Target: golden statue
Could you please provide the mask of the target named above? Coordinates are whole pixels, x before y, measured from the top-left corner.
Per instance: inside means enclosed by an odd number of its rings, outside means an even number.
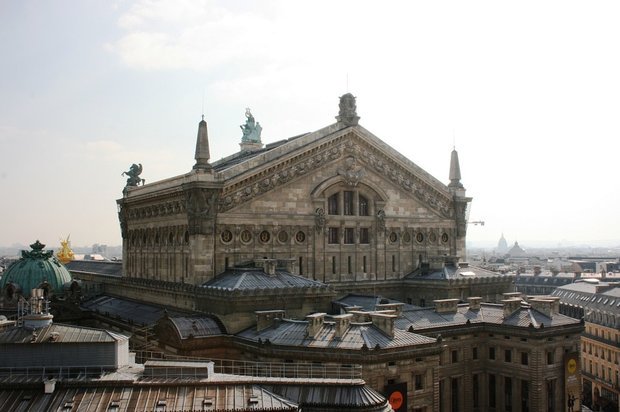
[[[61,245],[61,249],[57,252],[56,256],[59,261],[64,264],[68,263],[74,259],[74,253],[71,249],[70,246],[69,235],[65,240],[61,239],[60,241]]]

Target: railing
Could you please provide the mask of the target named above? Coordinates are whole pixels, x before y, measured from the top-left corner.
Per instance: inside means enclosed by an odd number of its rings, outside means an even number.
[[[362,378],[362,369],[361,365],[328,365],[307,363],[271,362],[258,362],[250,361],[187,357],[164,354],[160,352],[136,351],[136,361],[141,363],[151,360],[201,361],[206,362],[213,362],[216,373],[256,377],[279,378],[327,379],[338,379],[353,380]]]
[[[15,378],[20,378],[28,380],[64,379],[87,379],[98,378],[105,374],[116,370],[115,366],[108,367],[99,365],[99,366],[62,367],[18,367],[0,368],[0,381],[6,378],[12,379]]]

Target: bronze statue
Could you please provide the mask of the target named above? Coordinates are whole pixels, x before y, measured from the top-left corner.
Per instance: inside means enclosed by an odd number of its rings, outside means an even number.
[[[128,176],[126,187],[131,186],[137,186],[141,183],[143,186],[146,180],[139,177],[143,169],[141,164],[131,164],[129,171],[121,173],[121,176],[126,175]]]

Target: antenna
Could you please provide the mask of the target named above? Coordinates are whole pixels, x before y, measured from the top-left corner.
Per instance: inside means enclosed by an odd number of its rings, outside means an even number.
[[[204,110],[205,94],[205,90],[203,87],[202,100],[202,120],[204,120]]]
[[[348,94],[349,90],[349,75],[347,71],[346,76],[346,91]]]
[[[455,130],[453,127],[453,150],[455,150]]]

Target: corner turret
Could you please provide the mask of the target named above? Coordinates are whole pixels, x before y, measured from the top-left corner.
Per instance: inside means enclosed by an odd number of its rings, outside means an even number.
[[[450,182],[448,186],[450,191],[461,196],[464,196],[465,190],[463,185],[460,180],[461,176],[458,154],[455,148],[454,148],[451,154],[450,168],[449,175]]]

